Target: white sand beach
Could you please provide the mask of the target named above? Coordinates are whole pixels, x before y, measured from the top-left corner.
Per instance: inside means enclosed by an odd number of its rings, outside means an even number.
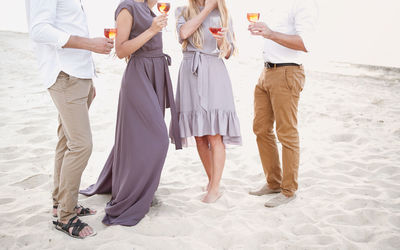
[[[307,75],[306,86],[302,94],[299,109],[299,126],[301,141],[301,158],[297,199],[281,207],[269,209],[262,205],[275,195],[259,197],[249,196],[247,191],[264,185],[264,177],[252,128],[254,87],[262,68],[259,39],[242,36],[239,44],[254,44],[253,48],[240,48],[241,54],[227,63],[232,80],[243,140],[243,147],[229,148],[222,182],[224,194],[217,203],[209,205],[200,202],[206,182],[206,176],[194,147],[178,151],[171,145],[156,197],[159,201],[136,227],[105,226],[101,223],[104,213],[104,206],[111,196],[99,195],[91,197],[79,196],[81,204],[99,210],[95,216],[84,217],[84,221],[96,228],[97,236],[83,240],[73,239],[52,228],[51,197],[54,150],[56,142],[57,112],[47,92],[43,87],[27,34],[0,30],[0,249],[258,249],[400,249],[400,69],[339,63],[312,62],[306,67]],[[95,81],[97,95],[90,112],[94,145],[93,154],[82,178],[82,189],[95,182],[113,144],[118,95],[125,62],[111,57],[94,55],[99,77]],[[175,33],[165,33],[166,52],[172,56],[173,64],[170,70],[175,85],[181,56],[180,49],[175,40]],[[237,26],[244,35],[245,24]]]
[[[248,190],[262,185],[264,179],[252,128],[252,95],[254,86],[261,68],[261,59],[255,57],[250,60],[240,56],[228,64],[232,77],[236,102],[244,139],[244,146],[228,150],[226,167],[222,182],[224,195],[216,204],[206,205],[199,201],[206,178],[195,149],[189,148],[178,152],[171,146],[157,194],[159,202],[136,227],[104,226],[101,222],[104,212],[103,207],[110,197],[106,195],[90,197],[80,196],[81,203],[99,210],[97,215],[85,218],[98,232],[97,236],[83,241],[72,239],[54,229],[51,223],[51,198],[53,153],[56,141],[57,113],[48,94],[42,87],[36,68],[36,62],[29,47],[28,34],[0,32],[0,78],[0,243],[2,249],[251,249],[400,249],[400,105],[400,70],[339,64],[324,66],[329,72],[319,70],[309,71],[305,90],[302,95],[299,114],[302,147],[298,199],[282,207],[267,209],[262,204],[272,196],[254,197],[247,194]],[[94,152],[82,180],[82,188],[95,181],[113,144],[119,86],[125,62],[103,56],[95,56],[100,77],[96,81],[98,95],[90,112],[93,132]],[[171,53],[175,60],[171,72],[175,78],[179,60],[179,47]]]

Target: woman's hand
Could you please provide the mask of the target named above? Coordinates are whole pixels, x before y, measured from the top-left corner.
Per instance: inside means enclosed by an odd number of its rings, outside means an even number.
[[[149,28],[152,32],[156,33],[160,32],[163,28],[167,26],[168,18],[167,19],[167,14],[163,14],[163,15],[155,17],[153,20],[151,27]]]
[[[223,42],[226,37],[226,35],[229,29],[227,28],[222,28],[220,32],[217,33],[219,34],[212,34],[213,36],[216,40],[219,48],[220,48]]]

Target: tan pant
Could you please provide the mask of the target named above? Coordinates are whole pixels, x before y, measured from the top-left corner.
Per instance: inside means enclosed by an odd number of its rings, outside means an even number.
[[[265,68],[255,89],[255,116],[253,126],[253,130],[257,137],[257,142],[262,163],[269,187],[273,189],[281,188],[283,194],[289,197],[293,195],[298,188],[299,148],[299,136],[297,128],[297,116],[299,97],[304,86],[305,80],[304,70],[302,66],[283,66],[285,67],[271,68],[269,69]],[[274,130],[274,122],[276,122],[276,130],[278,138],[282,145],[283,177],[281,169],[278,150]]]
[[[92,151],[92,138],[89,120],[88,110],[93,99],[93,85],[92,80],[80,79],[73,77],[61,72],[58,77],[56,83],[48,89],[51,96],[59,112],[58,143],[56,148],[54,176],[53,204],[58,206],[58,214],[60,220],[68,220],[76,215],[75,209],[78,199],[78,194],[82,173],[86,166]]]

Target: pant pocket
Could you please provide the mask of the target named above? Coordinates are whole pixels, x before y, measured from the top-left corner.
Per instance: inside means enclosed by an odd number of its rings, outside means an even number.
[[[295,67],[297,68],[288,68],[285,70],[286,82],[287,86],[290,90],[293,95],[297,97],[299,97],[300,94],[304,87],[305,83],[305,76],[303,68],[299,68]]]
[[[88,79],[81,79],[74,77],[70,76],[65,92],[66,92],[66,101],[67,103],[76,104],[87,104],[88,98],[90,91],[92,83],[92,80]]]

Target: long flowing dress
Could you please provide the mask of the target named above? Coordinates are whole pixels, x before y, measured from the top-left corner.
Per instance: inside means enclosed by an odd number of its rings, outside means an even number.
[[[203,36],[203,48],[196,48],[193,43],[192,37],[189,38],[187,47],[183,52],[183,58],[179,72],[176,96],[176,102],[179,119],[179,124],[182,144],[186,146],[189,144],[189,138],[195,136],[214,135],[218,134],[222,136],[224,144],[241,145],[242,141],[241,137],[239,120],[236,114],[231,81],[223,59],[219,57],[219,52],[215,52],[217,48],[216,41],[209,30],[211,17],[220,17],[219,11],[215,8],[208,16],[203,23],[201,27]],[[184,6],[176,9],[177,27],[178,37],[181,28],[186,22],[183,14]],[[232,37],[228,35],[227,37],[233,48]],[[230,19],[229,27],[232,31],[232,23]],[[184,42],[180,38],[180,43]]]
[[[161,173],[169,146],[168,131],[164,119],[164,111],[166,107],[170,107],[173,127],[171,135],[175,138],[180,138],[177,116],[174,104],[172,86],[169,73],[170,58],[163,53],[161,32],[150,40],[131,56],[123,77],[120,92],[114,146],[96,183],[80,193],[89,196],[96,194],[112,194],[112,198],[106,205],[103,223],[109,225],[117,224],[127,226],[136,225],[145,215],[149,210],[154,194],[158,187]],[[155,15],[148,6],[147,1],[141,2],[136,2],[132,0],[124,0],[116,10],[116,16],[124,9],[128,10],[133,17],[133,21],[130,39],[136,37],[149,28]],[[181,145],[177,143],[176,148],[180,149]]]

